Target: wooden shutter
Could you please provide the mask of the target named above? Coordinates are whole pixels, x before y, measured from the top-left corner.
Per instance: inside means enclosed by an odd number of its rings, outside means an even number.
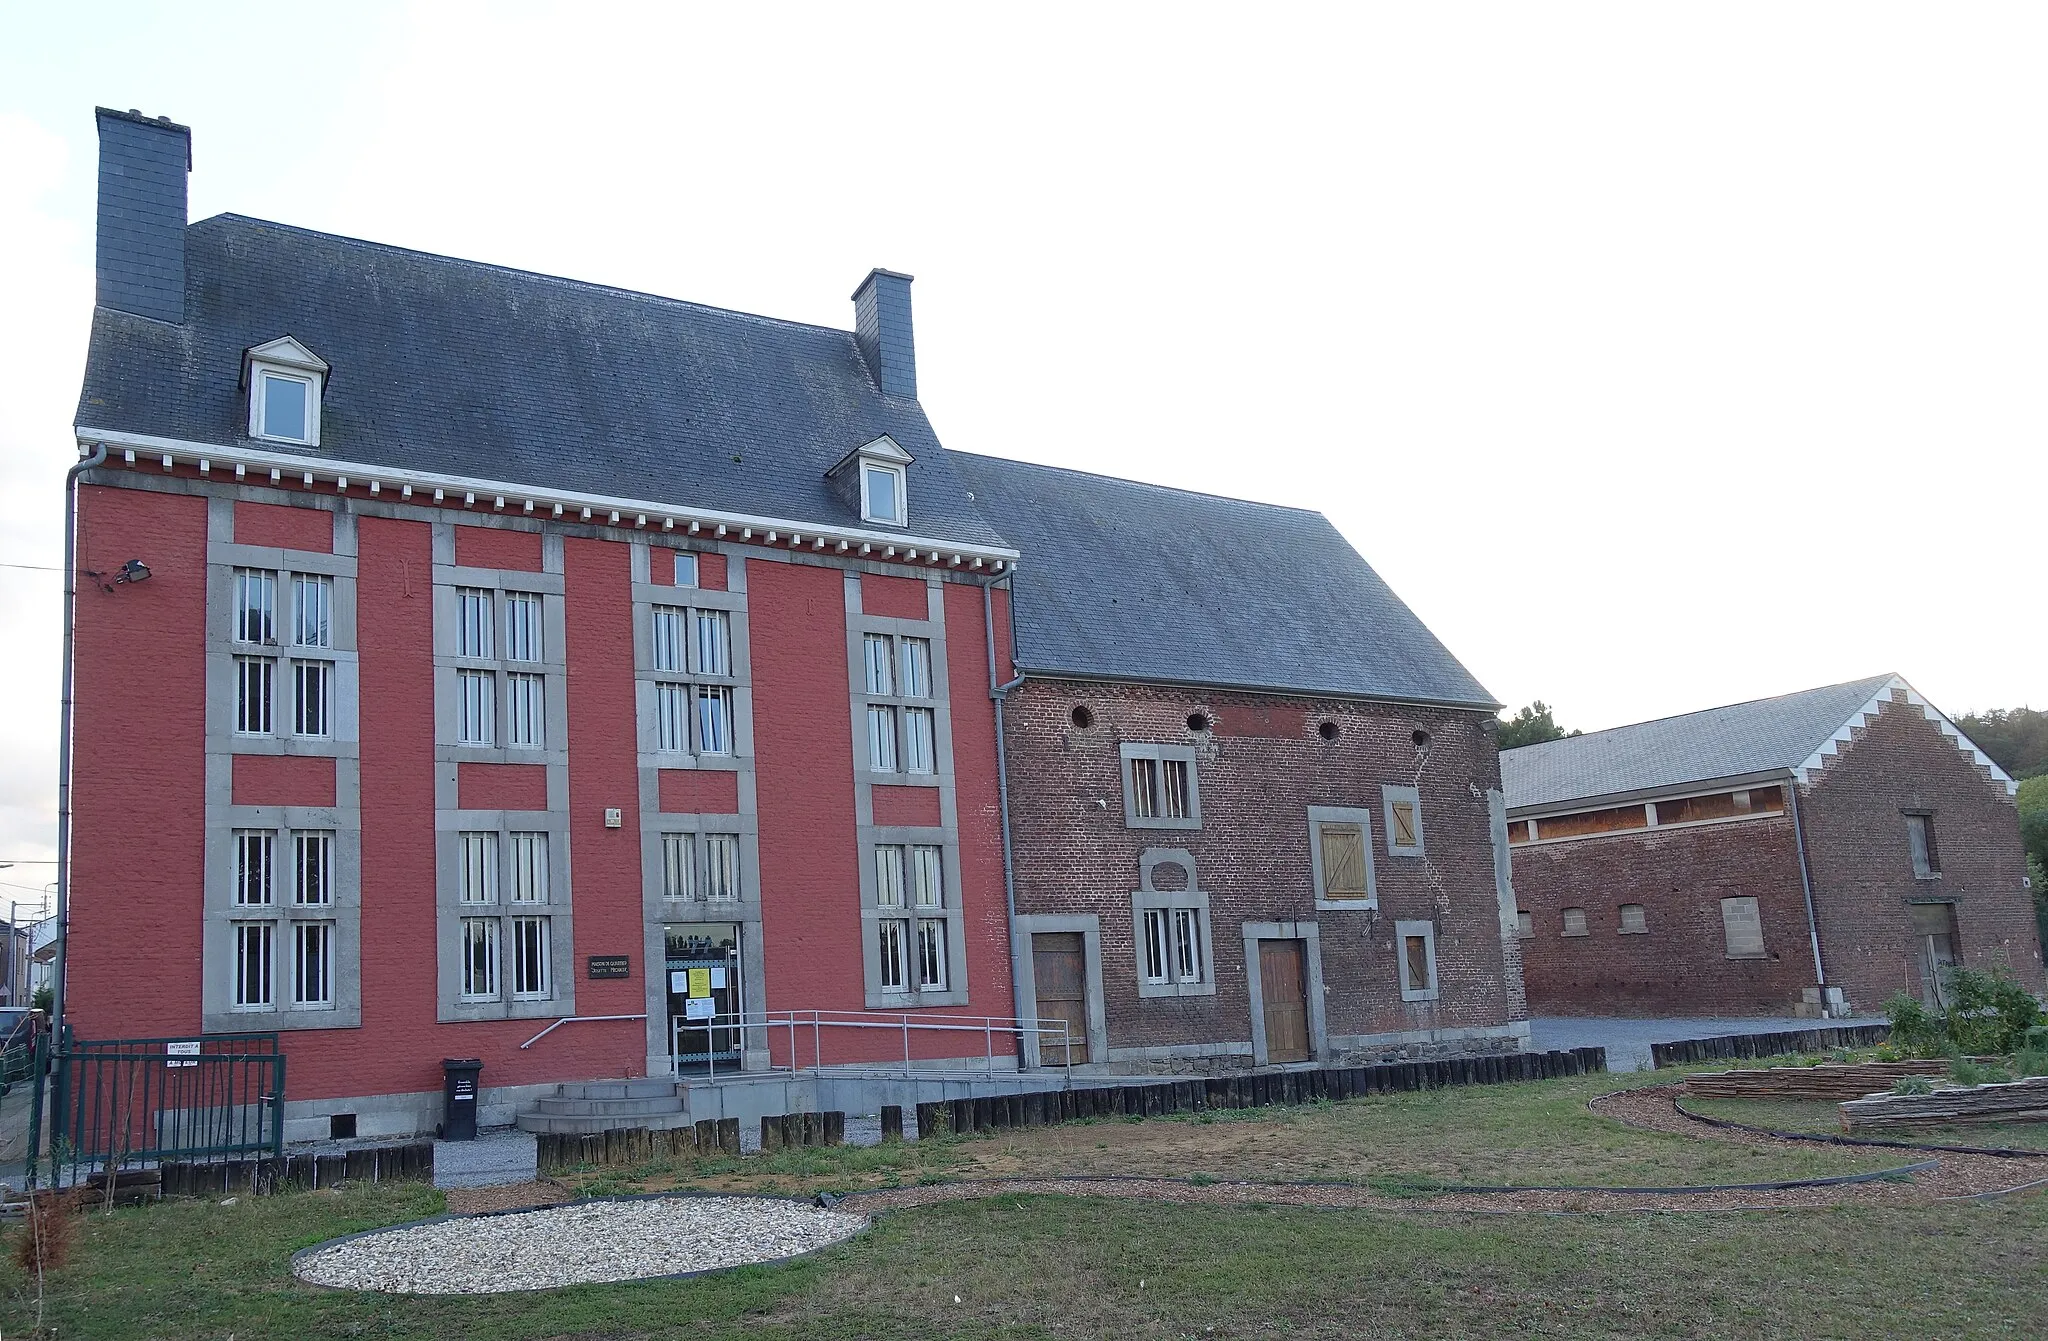
[[[1405,801],[1396,801],[1392,807],[1394,829],[1393,842],[1396,847],[1418,847],[1413,803]]]
[[[1363,833],[1359,824],[1320,824],[1320,846],[1323,880],[1323,897],[1331,899],[1362,898],[1368,895],[1365,870],[1365,846]]]

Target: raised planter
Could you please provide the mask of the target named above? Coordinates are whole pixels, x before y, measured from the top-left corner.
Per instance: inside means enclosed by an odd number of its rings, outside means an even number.
[[[1832,1026],[1774,1032],[1724,1035],[1651,1044],[1652,1067],[1656,1069],[1702,1061],[1748,1059],[1869,1046],[1886,1041],[1891,1033],[1889,1023],[1851,1026]]]
[[[1927,1095],[1879,1094],[1840,1103],[1842,1129],[1852,1132],[1878,1127],[1920,1127],[1962,1124],[2048,1121],[2048,1077],[2033,1077],[2012,1082],[1937,1090]]]
[[[1704,1099],[1776,1099],[1835,1102],[1888,1091],[1899,1078],[1916,1075],[1938,1076],[1947,1074],[1949,1063],[1943,1059],[1910,1059],[1898,1061],[1851,1064],[1826,1064],[1810,1067],[1788,1066],[1742,1069],[1689,1076],[1682,1085],[1689,1097]]]

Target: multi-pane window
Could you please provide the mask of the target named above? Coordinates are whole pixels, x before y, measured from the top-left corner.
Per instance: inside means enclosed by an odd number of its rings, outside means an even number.
[[[331,1007],[334,1003],[333,971],[334,923],[321,921],[293,923],[293,1001],[303,1007]]]
[[[275,834],[267,830],[236,830],[233,836],[234,864],[234,904],[246,907],[268,907],[274,904],[273,877]]]
[[[1144,981],[1151,984],[1200,983],[1204,979],[1205,955],[1199,910],[1191,907],[1156,907],[1142,909],[1141,946],[1141,965]]]
[[[549,1000],[554,994],[551,960],[552,917],[548,915],[555,900],[550,833],[543,831],[468,830],[455,834],[455,898],[461,910],[458,922],[460,965],[456,996],[465,1003]]]
[[[729,614],[721,609],[658,605],[651,607],[649,643],[651,666],[657,677],[653,685],[655,745],[658,751],[721,756],[735,751],[732,626]]]
[[[454,590],[455,676],[455,733],[458,744],[536,750],[547,747],[547,673],[540,668],[548,660],[544,598],[537,592],[464,587]]]
[[[935,692],[932,650],[928,639],[867,632],[862,638],[863,686],[867,699],[866,726],[869,772],[929,774],[938,770],[938,725],[936,708],[920,702],[933,699]]]
[[[272,974],[275,924],[265,921],[233,923],[234,947],[232,1005],[238,1009],[264,1009],[274,1005]]]
[[[875,901],[879,916],[876,925],[880,991],[901,992],[911,990],[912,968],[905,957],[914,956],[914,984],[917,991],[941,992],[951,990],[947,953],[951,928],[944,882],[942,850],[937,846],[884,844],[875,847]]]
[[[331,653],[336,644],[333,578],[324,575],[239,567],[233,571],[229,591],[229,635],[237,650],[233,659],[233,731],[240,735],[271,735],[280,728],[296,737],[323,738],[333,735],[337,671]],[[271,653],[288,643],[294,654],[287,660]],[[280,596],[289,596],[289,606],[281,607]],[[286,694],[280,701],[280,677]]]
[[[1129,760],[1131,808],[1134,818],[1156,820],[1187,820],[1192,816],[1189,780],[1192,765],[1186,760],[1137,757]]]
[[[334,838],[332,832],[303,830],[293,832],[294,881],[293,900],[295,905],[304,907],[325,906],[333,902],[333,860]]]
[[[662,835],[663,897],[681,901],[735,902],[742,898],[740,835],[728,833],[670,833]]]

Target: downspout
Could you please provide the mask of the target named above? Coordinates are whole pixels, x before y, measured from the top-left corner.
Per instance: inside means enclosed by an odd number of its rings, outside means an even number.
[[[1818,985],[1821,991],[1823,1015],[1825,1019],[1828,1010],[1826,977],[1818,933],[1814,899],[1798,798],[1799,779],[1794,775],[1787,778],[1787,788],[1795,831],[1805,909],[1809,927],[1810,944]]]
[[[52,982],[51,1047],[61,1047],[66,995],[69,879],[70,798],[73,706],[76,573],[76,489],[79,476],[107,461],[107,449],[103,443],[67,471],[65,482],[64,580],[57,831],[56,928]]]
[[[984,625],[989,671],[989,691],[994,707],[1003,873],[1006,904],[1006,927],[1010,941],[1013,975],[1013,1009],[1021,994],[1020,970],[1022,961],[1017,950],[1017,915],[1008,787],[1004,707],[1007,694],[1023,682],[1024,676],[1019,674],[1006,683],[999,682],[995,650],[992,603],[992,586],[998,582],[1008,583],[1014,572],[1014,563],[1003,574],[991,576],[981,582],[984,600]],[[1014,667],[1015,643],[1014,589],[1012,584],[1010,608],[1012,662]],[[1018,1052],[1020,1065],[1025,1055],[1024,1040],[1020,1035]]]

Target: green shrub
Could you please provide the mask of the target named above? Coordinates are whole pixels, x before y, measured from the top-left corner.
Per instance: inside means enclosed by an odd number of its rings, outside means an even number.
[[[2014,1060],[2014,1070],[2017,1075],[2024,1077],[2048,1076],[2048,1048],[2027,1048],[2016,1054]]]
[[[2029,1030],[2043,1021],[2039,1001],[2001,968],[1989,973],[1957,966],[1948,971],[1947,980],[1951,1005],[1946,1014],[1947,1033],[1952,1044],[1963,1053],[1975,1055],[2004,1055],[2018,1050],[2027,1039]]]
[[[1902,1095],[1926,1095],[1934,1092],[1934,1085],[1929,1077],[1922,1075],[1911,1075],[1898,1078],[1891,1087],[1891,1093]]]
[[[1996,1083],[2006,1083],[2012,1080],[2012,1075],[2002,1067],[1995,1064],[1974,1062],[1966,1058],[1959,1057],[1952,1061],[1950,1068],[1951,1079],[1960,1085],[1969,1086]]]
[[[1897,993],[1886,1003],[1885,1012],[1891,1024],[1890,1044],[1902,1054],[1911,1057],[1935,1057],[1945,1055],[1950,1049],[1944,1019],[1930,1012],[1916,999],[1904,993]]]

